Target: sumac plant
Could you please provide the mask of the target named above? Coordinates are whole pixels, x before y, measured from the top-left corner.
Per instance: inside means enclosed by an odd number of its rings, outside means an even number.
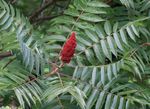
[[[150,109],[150,27],[150,0],[43,0],[39,1],[29,0],[0,0],[0,71],[0,109],[16,108],[21,109]]]

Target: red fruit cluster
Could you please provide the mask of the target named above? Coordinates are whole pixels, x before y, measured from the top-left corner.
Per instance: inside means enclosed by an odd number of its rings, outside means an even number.
[[[71,35],[64,45],[62,49],[60,54],[61,60],[65,63],[69,63],[75,52],[76,44],[77,46],[76,41],[76,36],[75,38],[76,33],[74,32],[73,31]]]

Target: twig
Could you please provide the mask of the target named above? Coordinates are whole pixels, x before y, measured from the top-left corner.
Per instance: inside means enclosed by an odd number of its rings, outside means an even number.
[[[1,53],[0,56],[0,60],[6,57],[8,57],[13,56],[13,55],[12,51],[7,51],[9,52]]]
[[[18,1],[16,0],[12,0],[8,3],[14,4]]]
[[[36,9],[38,10],[34,12],[29,18],[30,22],[31,21],[37,16],[44,10],[55,2],[59,0],[49,0],[46,4],[38,9]]]
[[[63,12],[58,15],[50,16],[48,16],[40,17],[34,20],[34,22],[38,22],[46,20],[50,20],[54,18],[62,15],[63,13]],[[33,22],[32,21],[32,23],[33,23]]]
[[[14,0],[10,3],[13,4],[14,4],[18,1],[16,0]]]
[[[112,1],[113,0],[109,0],[105,2],[108,4],[112,2]]]
[[[34,21],[32,20],[33,25],[35,23],[36,23],[47,20],[50,20],[56,17],[63,15],[64,11],[64,9],[67,9],[71,1],[72,0],[69,0],[69,1],[65,7],[63,7],[65,8],[61,10],[63,11],[59,13],[56,15],[52,15],[46,16],[42,15],[44,16],[40,16],[34,19]],[[49,12],[51,15],[52,10],[55,8],[54,4],[53,6]],[[56,2],[52,3],[55,4],[57,7],[57,3]],[[41,6],[45,6],[43,5],[45,4],[41,5]],[[62,1],[63,1],[64,0],[62,0]],[[43,11],[42,10],[42,12],[43,12]]]
[[[143,43],[142,46],[150,46],[150,43]]]

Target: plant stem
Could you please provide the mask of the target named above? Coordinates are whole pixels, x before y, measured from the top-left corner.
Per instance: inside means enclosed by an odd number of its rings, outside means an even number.
[[[59,67],[57,67],[51,72],[45,75],[47,77],[49,77],[54,74],[57,73],[57,72],[60,68],[64,66],[64,63],[61,63]]]
[[[8,63],[6,63],[4,67],[1,69],[4,69],[11,63],[16,59],[16,57],[14,58],[9,60]]]
[[[57,74],[59,78],[61,84],[64,89],[64,87],[63,82],[59,73],[57,71]]]

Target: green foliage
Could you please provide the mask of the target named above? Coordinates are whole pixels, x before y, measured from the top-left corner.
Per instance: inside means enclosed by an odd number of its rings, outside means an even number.
[[[150,109],[150,71],[149,67],[150,57],[150,31],[149,27],[150,21],[149,13],[150,5],[149,0],[116,0],[107,2],[107,0],[78,0],[70,1],[67,10],[65,7],[63,14],[51,19],[45,23],[35,24],[35,27],[31,25],[27,18],[23,16],[19,10],[14,8],[12,5],[2,0],[0,0],[0,29],[2,33],[0,37],[0,53],[3,53],[7,51],[12,51],[14,56],[0,59],[0,98],[3,102],[2,105],[7,106],[11,104],[11,101],[15,102],[16,107],[26,108],[41,109],[100,109]],[[54,64],[60,64],[59,55],[62,46],[72,31],[77,32],[77,45],[76,52],[70,63],[61,68],[58,72],[56,76],[45,76],[54,69]],[[62,8],[55,6],[51,10],[53,15],[58,14]],[[55,5],[60,5],[62,1],[56,1]],[[68,3],[62,0],[64,6]],[[28,14],[24,8],[23,10],[27,16]],[[10,102],[6,102],[6,98],[10,100]],[[36,18],[41,18],[41,15]],[[35,1],[37,5],[39,2]],[[50,10],[47,9],[46,12]]]

